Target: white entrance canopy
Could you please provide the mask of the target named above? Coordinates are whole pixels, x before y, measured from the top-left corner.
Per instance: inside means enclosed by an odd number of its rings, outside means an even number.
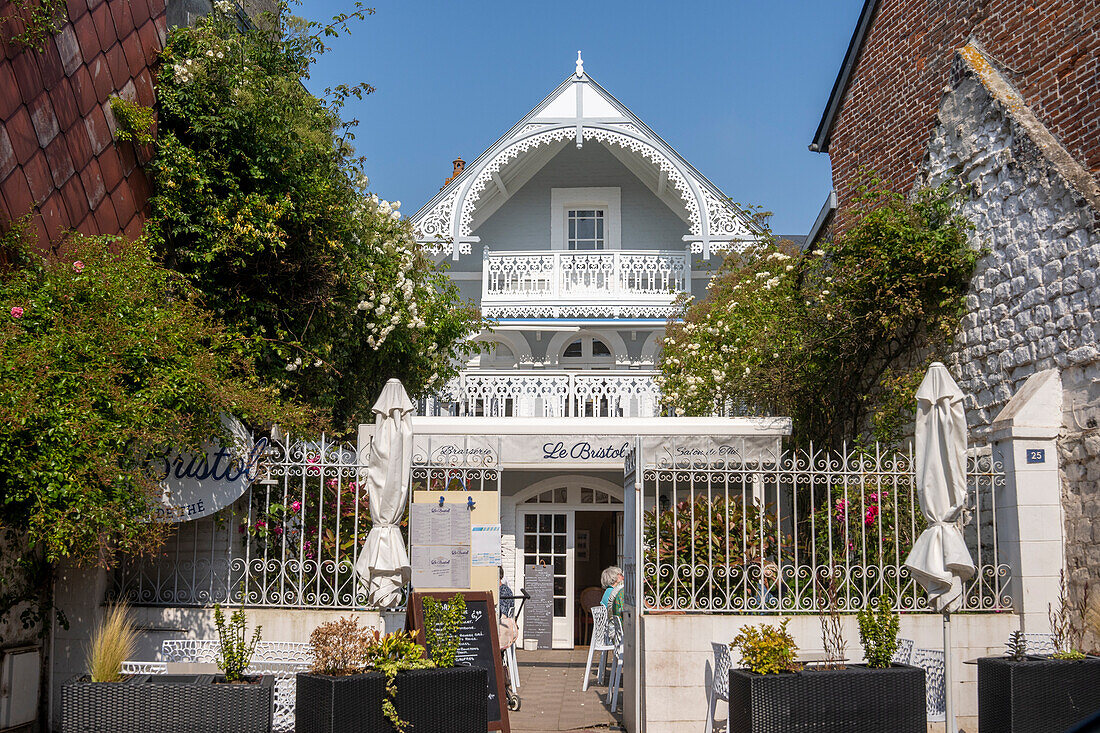
[[[791,433],[791,420],[785,417],[694,418],[686,417],[618,418],[413,417],[415,437],[413,463],[439,465],[472,465],[530,469],[568,469],[585,468],[620,469],[635,440],[640,438],[646,455],[658,460],[703,459],[723,460],[752,455],[757,458],[773,449],[778,457],[777,440]]]

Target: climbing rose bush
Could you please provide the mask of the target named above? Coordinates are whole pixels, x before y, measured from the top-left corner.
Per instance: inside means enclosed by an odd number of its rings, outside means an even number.
[[[0,240],[8,264],[0,278],[0,474],[0,524],[26,532],[27,545],[51,563],[65,557],[85,562],[108,562],[114,551],[143,552],[157,547],[167,525],[146,521],[151,500],[159,495],[157,466],[165,448],[195,449],[222,430],[218,415],[227,412],[258,423],[278,418],[288,425],[308,423],[306,411],[284,404],[257,379],[250,363],[237,354],[234,335],[218,324],[181,277],[157,263],[146,241],[74,235],[62,248],[62,255],[43,258],[19,226]]]
[[[689,415],[707,415],[721,409],[785,415],[793,418],[795,439],[836,445],[846,439],[871,435],[885,441],[896,439],[912,417],[916,387],[930,360],[945,358],[960,320],[973,269],[981,253],[967,241],[971,226],[957,211],[958,195],[948,186],[920,190],[908,197],[889,191],[881,181],[871,178],[861,192],[851,226],[840,237],[809,252],[768,235],[747,251],[729,256],[710,283],[705,300],[683,303],[682,320],[668,328],[660,363],[659,382],[669,406]]]
[[[381,199],[368,191],[369,182],[352,145],[355,122],[341,119],[342,101],[371,92],[367,84],[329,89],[325,100],[313,96],[304,86],[311,64],[325,49],[323,38],[345,32],[350,21],[370,14],[360,6],[324,25],[294,19],[285,5],[257,25],[264,30],[239,30],[235,16],[218,3],[211,14],[194,26],[171,31],[156,75],[158,128],[155,157],[149,167],[154,181],[152,236],[168,265],[183,273],[226,327],[238,336],[238,350],[282,398],[300,401],[325,412],[332,427],[341,430],[370,419],[370,407],[387,378],[400,377],[414,397],[438,390],[457,370],[466,351],[465,337],[480,330],[480,319],[471,304],[461,301],[456,287],[418,244],[398,202]]]

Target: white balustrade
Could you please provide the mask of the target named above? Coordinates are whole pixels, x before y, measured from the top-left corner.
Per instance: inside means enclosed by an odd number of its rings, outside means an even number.
[[[689,256],[685,252],[629,250],[503,252],[486,251],[483,263],[482,310],[487,318],[619,317],[634,318],[663,318],[672,314],[676,297],[690,289],[691,272]]]
[[[434,410],[458,415],[536,417],[652,417],[660,414],[659,391],[652,372],[633,370],[595,370],[580,372],[537,370],[503,371],[478,370],[463,373],[450,383],[441,397],[451,405],[433,404]]]

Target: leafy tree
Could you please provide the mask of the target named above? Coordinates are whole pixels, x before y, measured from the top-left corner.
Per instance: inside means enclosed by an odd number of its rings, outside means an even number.
[[[157,78],[158,137],[151,171],[154,182],[152,236],[159,251],[202,292],[203,300],[238,337],[239,352],[254,363],[257,373],[283,396],[326,410],[339,430],[369,417],[370,407],[386,378],[400,377],[414,396],[432,391],[456,373],[465,337],[481,327],[473,308],[460,302],[457,288],[417,245],[410,225],[401,218],[400,205],[368,194],[361,161],[352,148],[354,122],[340,119],[342,102],[372,91],[366,84],[328,89],[329,102],[314,97],[302,84],[314,59],[325,50],[324,38],[344,32],[349,22],[372,12],[360,6],[325,26],[292,18],[284,5],[255,29],[242,31],[220,2],[213,13],[193,27],[174,30],[169,37]]]
[[[719,408],[734,406],[792,416],[796,439],[836,445],[845,439],[870,433],[882,440],[894,439],[911,419],[915,389],[929,361],[946,355],[964,308],[969,282],[980,252],[967,243],[971,226],[957,211],[957,196],[948,186],[921,190],[908,198],[887,190],[873,177],[861,191],[853,224],[841,237],[809,253],[768,237],[753,249],[727,258],[702,302],[685,304],[682,323],[669,327],[660,366],[663,391],[670,405],[687,414],[708,414]]]
[[[259,384],[249,361],[240,358],[234,336],[215,322],[180,276],[157,264],[147,243],[119,238],[73,236],[64,249],[65,255],[45,258],[33,251],[21,227],[14,228],[0,243],[12,261],[0,280],[0,503],[0,523],[26,532],[27,544],[49,564],[66,557],[85,562],[105,561],[113,551],[142,552],[158,545],[165,526],[145,521],[158,484],[154,459],[169,447],[192,451],[222,431],[218,416],[228,412],[260,424],[278,417],[294,425],[308,420],[306,411],[284,404]]]

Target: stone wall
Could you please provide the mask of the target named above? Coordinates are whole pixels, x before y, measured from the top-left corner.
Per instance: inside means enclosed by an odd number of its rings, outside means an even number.
[[[1090,198],[1100,201],[1094,180],[1075,163],[976,46],[966,46],[957,57],[952,85],[942,98],[919,183],[931,185],[955,179],[969,190],[962,212],[974,225],[973,243],[987,251],[977,266],[950,366],[972,402],[968,404],[968,418],[979,435],[1029,375],[1054,367],[1068,375],[1084,375],[1100,361],[1096,329],[1100,314],[1100,290],[1095,272],[1100,264],[1100,235],[1097,230],[1097,208]]]
[[[945,84],[949,81],[955,50],[975,38],[1010,71],[1006,72],[1039,117],[1096,179],[1100,174],[1100,107],[1095,102],[1100,89],[1100,3],[1067,0],[879,0],[868,3],[875,17],[858,59],[828,144],[840,209],[838,219],[842,228],[864,169],[875,170],[904,191],[914,183]]]
[[[1059,442],[1059,449],[1063,486],[1063,506],[1066,518],[1066,558],[1069,600],[1077,621],[1081,623],[1081,609],[1100,602],[1100,429],[1093,418],[1093,427],[1083,431],[1066,433]],[[1082,648],[1100,654],[1100,620],[1095,624],[1082,623]]]

